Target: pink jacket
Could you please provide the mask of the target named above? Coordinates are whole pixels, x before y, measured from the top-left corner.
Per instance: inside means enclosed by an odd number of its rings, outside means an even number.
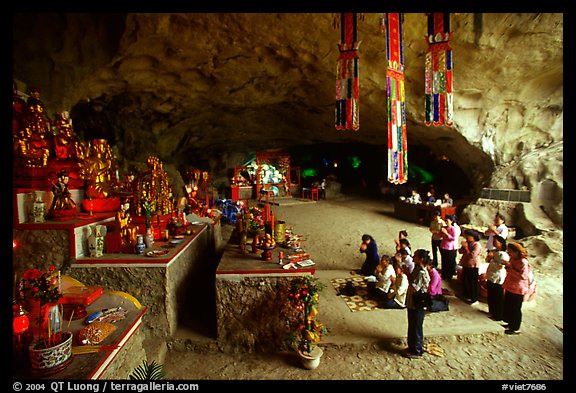
[[[450,250],[456,250],[458,247],[458,240],[461,234],[461,230],[459,226],[454,224],[446,228],[448,235],[442,234],[442,240],[440,246],[441,249]]]
[[[506,277],[502,285],[505,290],[515,294],[522,295],[528,294],[530,290],[529,273],[529,265],[528,260],[524,258],[520,259],[515,258],[511,258],[509,266],[506,267]]]
[[[467,268],[479,268],[482,262],[482,257],[481,255],[482,251],[482,247],[480,243],[475,241],[471,243],[467,243],[467,249],[463,247],[463,251],[462,256],[460,260],[460,265]]]

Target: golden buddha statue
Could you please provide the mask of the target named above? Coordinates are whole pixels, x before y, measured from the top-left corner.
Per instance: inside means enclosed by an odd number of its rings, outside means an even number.
[[[78,143],[73,130],[72,121],[69,116],[69,112],[65,111],[57,114],[56,126],[58,133],[54,138],[56,159],[60,159],[77,158]]]
[[[50,152],[50,139],[46,137],[52,136],[50,122],[44,112],[44,106],[39,97],[39,91],[33,88],[29,90],[30,95],[27,101],[21,118],[16,118],[17,123],[12,124],[18,129],[14,129],[14,141],[13,148],[17,160],[22,162],[29,167],[46,167]]]

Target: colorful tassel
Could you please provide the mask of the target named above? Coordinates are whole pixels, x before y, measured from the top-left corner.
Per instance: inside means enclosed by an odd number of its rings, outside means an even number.
[[[340,15],[341,37],[341,42],[338,47],[340,53],[337,64],[336,97],[335,120],[337,130],[359,130],[359,66],[358,47],[359,43],[357,37],[357,13],[344,13]]]
[[[405,94],[404,81],[403,33],[402,27],[403,21],[403,15],[399,13],[386,13],[384,19],[386,38],[387,72],[386,76],[387,82],[388,144],[388,181],[395,184],[404,184],[408,179],[408,150],[406,128]]]
[[[450,13],[427,13],[428,27],[427,41],[429,45],[425,60],[425,124],[437,126],[445,125],[450,126],[453,124],[453,103],[452,52],[449,42],[452,36],[452,32],[450,32]]]

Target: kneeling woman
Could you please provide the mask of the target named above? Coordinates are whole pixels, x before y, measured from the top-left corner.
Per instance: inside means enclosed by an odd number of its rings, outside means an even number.
[[[406,307],[405,302],[409,283],[408,282],[408,278],[399,262],[394,258],[392,264],[396,274],[394,281],[387,298],[382,302],[382,307],[388,309],[402,309]]]

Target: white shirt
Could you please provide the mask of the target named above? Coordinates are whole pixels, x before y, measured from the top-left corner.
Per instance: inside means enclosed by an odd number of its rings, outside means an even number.
[[[408,269],[409,273],[412,273],[413,269],[414,269],[415,265],[410,255],[407,255],[405,259],[403,259],[400,263],[401,266],[406,266]]]
[[[408,289],[408,285],[409,285],[407,276],[403,273],[397,277],[394,286],[392,290],[395,292],[394,299],[396,303],[405,308],[406,294]]]
[[[378,274],[378,281],[376,285],[376,287],[386,293],[388,293],[392,284],[392,278],[396,278],[396,274],[392,265],[390,263],[383,272]]]
[[[497,227],[496,230],[499,236],[504,237],[502,238],[506,239],[508,235],[508,228],[505,223],[503,223]],[[487,250],[494,250],[493,241],[494,234],[490,232],[487,242],[487,247],[486,245]]]
[[[494,257],[489,261],[488,267],[486,271],[486,279],[496,284],[502,285],[506,276],[506,269],[502,262],[510,260],[509,254],[505,251],[498,251],[494,253]]]

